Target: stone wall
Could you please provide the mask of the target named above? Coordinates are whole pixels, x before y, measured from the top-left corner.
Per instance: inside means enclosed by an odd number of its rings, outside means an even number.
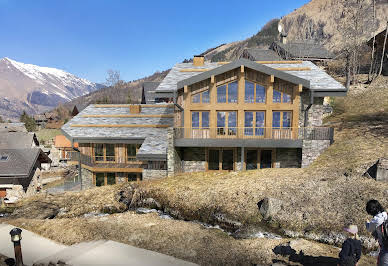
[[[174,145],[174,131],[172,127],[167,129],[167,139],[168,143],[167,150],[167,170],[168,176],[172,176],[176,173],[178,173],[183,172],[181,160],[180,156],[176,149]]]
[[[302,168],[310,165],[324,150],[330,146],[331,142],[330,140],[303,140],[302,157]]]
[[[127,182],[127,173],[119,172],[117,173],[116,174],[116,180],[117,184],[121,184],[122,183]]]
[[[183,156],[182,167],[184,172],[193,172],[206,171],[206,161],[205,148],[186,148],[184,149],[183,150]]]
[[[321,126],[324,113],[325,107],[323,104],[324,102],[324,98],[322,97],[316,97],[318,98],[314,98],[314,102],[310,109],[308,111],[308,121],[306,125],[308,127]],[[305,119],[305,113],[304,111],[308,106],[310,102],[310,93],[306,92],[302,92],[300,98],[301,100],[299,116],[299,127],[305,127],[304,123]]]
[[[299,168],[301,167],[302,155],[301,149],[291,148],[278,148],[280,149],[276,149],[275,166],[273,167],[278,168]]]
[[[143,172],[142,176],[143,180],[147,180],[158,179],[163,178],[168,176],[168,171],[164,170],[158,170],[148,169],[144,169]]]
[[[90,189],[88,188],[94,187],[93,182],[93,173],[89,170],[85,168],[81,168],[82,185],[82,189]],[[78,172],[78,169],[77,170]]]

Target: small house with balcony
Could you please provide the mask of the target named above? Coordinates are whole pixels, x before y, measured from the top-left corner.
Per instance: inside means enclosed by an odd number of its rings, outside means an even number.
[[[164,103],[129,105],[91,105],[62,127],[63,134],[73,143],[78,141],[82,165],[92,173],[93,184],[98,185],[111,184],[127,180],[156,178],[182,172],[203,171],[230,171],[272,168],[306,167],[314,161],[333,141],[334,132],[332,128],[322,127],[323,103],[324,97],[346,96],[347,89],[310,61],[254,61],[242,58],[232,62],[206,62],[202,56],[195,56],[193,62],[176,64],[164,79],[154,90],[155,98],[174,103]]]

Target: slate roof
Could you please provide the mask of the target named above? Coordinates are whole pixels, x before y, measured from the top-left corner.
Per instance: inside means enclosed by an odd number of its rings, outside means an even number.
[[[319,44],[308,42],[288,42],[284,44],[280,42],[273,42],[269,49],[271,49],[278,52],[282,56],[287,57],[283,59],[289,59],[287,58],[294,59],[332,59],[333,55],[325,48]]]
[[[38,148],[31,148],[27,149],[0,149],[0,156],[6,156],[9,158],[4,161],[0,161],[0,178],[5,177],[25,178],[29,176],[35,164],[38,159],[42,162],[47,163],[51,161],[45,153]]]
[[[25,129],[25,124],[20,122],[21,123],[0,123],[0,132],[27,132],[26,127]]]
[[[72,125],[82,124],[93,125],[101,124],[106,125],[166,125],[173,126],[174,118],[164,117],[140,117],[146,115],[174,114],[174,105],[160,104],[160,108],[157,104],[147,108],[147,105],[143,105],[139,117],[82,117],[85,115],[129,115],[129,105],[114,105],[114,107],[110,107],[107,104],[106,107],[96,107],[101,105],[90,105],[81,112],[62,127],[62,131],[67,138],[73,142],[88,143],[95,141],[105,142],[109,140],[118,143],[142,143],[139,151],[137,155],[140,159],[153,159],[166,160],[167,156],[167,128],[145,127],[72,127]]]
[[[244,50],[241,56],[241,57],[254,61],[278,61],[283,60],[275,51],[268,49],[250,48],[248,48]]]
[[[0,149],[19,149],[30,148],[34,146],[39,146],[39,143],[35,133],[15,132],[2,132],[0,135]]]
[[[151,104],[155,103],[155,89],[159,86],[160,82],[145,82],[143,83],[142,100],[141,104]]]
[[[305,88],[316,91],[326,92],[329,97],[330,93],[339,92],[346,92],[346,88],[341,84],[313,63],[309,61],[303,61],[299,64],[259,64],[253,61],[242,58],[225,65],[206,62],[203,67],[195,67],[190,63],[179,63],[174,66],[156,90],[160,90],[172,92],[184,86],[182,85],[188,85],[208,78],[212,75],[216,75],[237,67],[241,65],[252,68],[265,73],[272,74],[276,77],[298,84],[302,84]],[[279,71],[274,68],[299,68],[302,67],[307,67],[312,70],[298,71]],[[187,69],[189,68],[204,68],[209,69],[209,71],[203,72],[180,72],[181,69]]]

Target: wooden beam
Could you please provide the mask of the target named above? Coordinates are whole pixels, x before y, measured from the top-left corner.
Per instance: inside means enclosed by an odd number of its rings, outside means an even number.
[[[187,68],[189,69],[181,69],[180,72],[204,72],[210,70],[210,69],[201,68],[193,69],[195,68],[191,69]]]
[[[127,108],[131,106],[133,104],[94,104],[93,107],[100,108]],[[142,108],[143,107],[172,107],[175,105],[173,104],[140,104]]]
[[[143,170],[143,168],[107,168],[93,167],[86,165],[82,164],[82,167],[89,170],[93,172],[132,172],[141,173]]]
[[[300,94],[303,90],[303,85],[302,84],[298,84],[298,90]]]
[[[274,77],[275,79],[274,75],[270,75],[270,83],[274,83]]]
[[[244,65],[241,65],[240,68],[240,72],[243,73],[244,73]]]
[[[169,114],[153,115],[140,115],[142,114],[137,115],[133,114],[135,115],[82,115],[81,117],[87,118],[90,117],[97,117],[114,118],[133,118],[131,117],[138,118],[173,118],[174,116],[173,114]]]
[[[214,83],[215,83],[215,76],[213,74],[211,77],[211,81],[209,82]]]
[[[184,93],[188,93],[188,86],[186,85],[184,85]]]
[[[99,127],[120,128],[164,128],[173,127],[170,125],[151,125],[153,124],[145,125],[127,124],[72,124],[74,125],[70,125],[70,127],[86,127],[84,128],[96,127],[101,128]]]

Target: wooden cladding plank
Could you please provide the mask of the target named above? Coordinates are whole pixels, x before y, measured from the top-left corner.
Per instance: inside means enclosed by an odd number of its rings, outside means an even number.
[[[301,60],[296,60],[294,61],[286,60],[284,61],[255,61],[256,63],[263,64],[301,64],[304,62]],[[228,64],[232,62],[228,61],[220,61],[222,62],[217,62],[217,64],[222,65]]]
[[[114,127],[121,128],[140,128],[138,127],[145,128],[167,128],[172,126],[170,125],[151,125],[153,124],[145,125],[127,124],[76,124],[74,125],[70,125],[70,127],[107,127],[116,128]]]
[[[211,84],[215,83],[215,77],[213,74],[211,77],[211,82],[210,80]]]
[[[270,75],[270,80],[269,81],[270,83],[274,83],[275,80],[274,75]]]
[[[93,107],[100,108],[128,108],[133,104],[94,104]],[[141,107],[164,107],[162,108],[168,107],[172,107],[175,105],[173,104],[141,104]]]
[[[309,71],[312,69],[309,67],[276,67],[272,68],[281,71]],[[210,70],[212,69],[183,69],[179,71],[182,72],[205,72]],[[243,73],[244,68],[241,68],[241,69]]]
[[[153,115],[144,115],[140,114],[136,115],[137,114],[127,115],[122,115],[118,114],[120,115],[81,115],[81,117],[88,118],[94,117],[95,118],[101,117],[102,118],[173,118],[174,116],[173,114],[169,114]]]
[[[303,85],[302,84],[298,84],[298,90],[300,94],[303,90]]]
[[[88,169],[89,170],[93,172],[134,172],[141,173],[143,170],[143,168],[107,168],[93,167],[86,165],[82,164],[82,168]]]
[[[240,68],[240,72],[243,73],[244,73],[244,65],[241,65]]]

